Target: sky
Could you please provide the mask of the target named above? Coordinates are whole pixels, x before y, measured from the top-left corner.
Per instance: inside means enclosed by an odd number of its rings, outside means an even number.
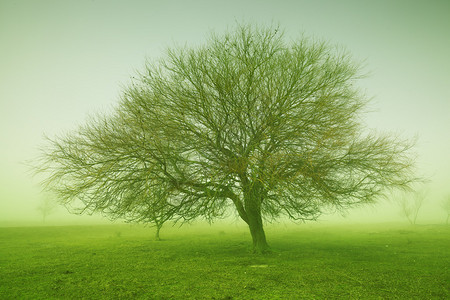
[[[359,83],[372,99],[369,107],[372,112],[365,117],[369,126],[383,132],[393,132],[407,139],[417,137],[416,151],[418,174],[428,179],[426,186],[427,197],[419,223],[445,219],[445,215],[438,205],[450,192],[450,1],[444,0],[417,1],[413,0],[360,0],[320,1],[257,0],[136,1],[132,0],[114,1],[84,0],[70,1],[32,0],[26,1],[0,0],[0,224],[8,222],[41,220],[36,208],[43,195],[36,179],[31,176],[25,161],[33,161],[43,143],[44,134],[51,137],[71,130],[84,123],[89,115],[106,112],[117,103],[121,92],[135,73],[143,68],[146,59],[159,59],[168,47],[176,45],[197,45],[203,43],[210,32],[222,33],[240,21],[262,25],[279,24],[285,31],[286,39],[297,39],[303,34],[343,46],[352,53],[355,60],[364,62],[364,71],[369,75]],[[398,209],[393,202],[385,201],[377,205],[350,211],[343,221],[371,220],[391,221],[399,216]],[[58,213],[60,219],[75,220],[61,208]],[[334,216],[324,216],[325,221]]]

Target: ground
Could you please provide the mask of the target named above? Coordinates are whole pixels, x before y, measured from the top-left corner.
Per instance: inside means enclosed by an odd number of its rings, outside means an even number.
[[[208,227],[196,225],[189,227],[164,227],[161,232],[162,241],[154,241],[154,229],[135,225],[36,227],[0,227],[0,299],[169,299],[448,299],[450,295],[450,226],[440,225],[351,225],[313,224],[287,225],[278,224],[266,227],[267,237],[273,252],[265,255],[253,254],[251,250],[251,238],[247,228],[233,224]]]

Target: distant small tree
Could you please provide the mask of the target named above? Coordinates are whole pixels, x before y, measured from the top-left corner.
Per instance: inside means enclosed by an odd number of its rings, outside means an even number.
[[[342,210],[357,205],[374,202],[392,188],[405,188],[414,180],[411,170],[414,161],[408,151],[412,144],[390,135],[381,135],[365,129],[362,117],[367,100],[355,84],[361,76],[358,66],[346,51],[323,42],[305,38],[286,43],[280,28],[239,25],[234,30],[221,36],[213,34],[205,45],[195,48],[180,47],[168,50],[165,58],[154,64],[149,63],[124,92],[121,101],[112,115],[94,118],[78,130],[51,140],[43,153],[37,170],[47,175],[46,186],[54,190],[64,204],[79,200],[84,210],[124,216],[128,214],[159,224],[169,218],[184,221],[201,218],[211,221],[226,214],[231,205],[249,228],[255,251],[264,252],[268,247],[263,226],[264,221],[286,216],[294,220],[314,220],[325,210],[332,208]],[[159,190],[161,183],[170,194],[166,202],[145,196]]]
[[[419,191],[413,191],[405,193],[399,197],[398,202],[400,207],[400,211],[403,216],[406,217],[410,224],[416,224],[418,215],[421,208],[426,198],[426,190],[421,190]]]
[[[164,223],[175,217],[177,209],[169,202],[170,190],[163,188],[164,184],[160,184],[157,188],[156,186],[147,188],[142,194],[134,193],[128,194],[130,206],[121,209],[124,209],[123,213],[116,214],[119,218],[124,218],[129,222],[133,222],[153,225],[156,229],[155,236],[155,240],[160,241],[160,231]]]
[[[442,201],[441,206],[446,213],[447,215],[446,222],[447,226],[449,224],[450,212],[450,194],[447,198]]]
[[[42,216],[42,220],[44,224],[45,223],[47,216],[54,212],[57,206],[57,203],[53,197],[47,193],[45,193],[40,197],[39,204],[36,209],[39,211]]]

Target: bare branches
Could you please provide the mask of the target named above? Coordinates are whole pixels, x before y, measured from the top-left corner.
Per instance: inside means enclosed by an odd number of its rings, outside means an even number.
[[[205,45],[197,48],[177,48],[168,50],[166,57],[157,64],[150,64],[125,91],[113,116],[95,118],[74,133],[51,140],[42,157],[39,171],[48,174],[46,183],[56,191],[65,204],[80,199],[86,211],[101,211],[108,215],[137,221],[175,219],[188,221],[201,216],[210,220],[224,215],[228,205],[234,206],[243,220],[251,226],[261,223],[261,215],[270,220],[284,214],[293,219],[314,219],[327,207],[342,209],[359,204],[372,202],[389,189],[409,186],[414,180],[412,173],[413,160],[409,152],[411,145],[394,137],[366,132],[361,123],[361,114],[367,101],[355,86],[360,76],[359,65],[354,63],[347,52],[320,41],[304,38],[287,45],[279,28],[258,28],[239,24],[235,31],[220,35],[212,35]]]
[[[427,194],[426,190],[422,189],[423,190],[417,190],[411,191],[402,195],[397,199],[400,209],[401,214],[406,217],[410,224],[416,224],[418,215],[423,204],[426,199],[426,194]]]

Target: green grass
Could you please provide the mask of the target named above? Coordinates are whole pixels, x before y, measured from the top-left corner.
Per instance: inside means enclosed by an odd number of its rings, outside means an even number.
[[[165,227],[161,232],[163,242],[153,241],[153,229],[127,225],[83,226],[0,228],[0,299],[264,299],[448,299],[450,287],[450,230],[448,226],[371,226],[367,225],[343,226],[324,225],[268,226],[266,231],[273,252],[267,255],[255,255],[250,250],[250,237],[246,228],[233,225],[217,227]]]

